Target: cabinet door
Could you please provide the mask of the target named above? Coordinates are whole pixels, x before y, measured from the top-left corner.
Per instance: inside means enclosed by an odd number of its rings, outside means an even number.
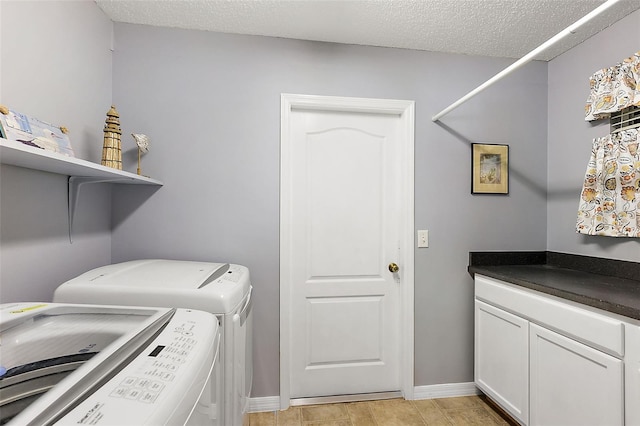
[[[537,325],[530,324],[530,367],[531,397],[530,417],[531,425],[596,426],[623,425],[623,368],[622,361],[611,356]]]
[[[475,300],[475,383],[480,389],[518,421],[526,425],[528,421],[528,375],[529,361],[528,356],[529,334],[528,321],[478,300]]]

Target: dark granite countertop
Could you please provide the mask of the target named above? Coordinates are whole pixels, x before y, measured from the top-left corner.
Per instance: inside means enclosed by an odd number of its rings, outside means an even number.
[[[632,318],[640,320],[640,262],[631,262],[551,252],[470,252],[468,271],[473,277],[476,273],[569,300]]]

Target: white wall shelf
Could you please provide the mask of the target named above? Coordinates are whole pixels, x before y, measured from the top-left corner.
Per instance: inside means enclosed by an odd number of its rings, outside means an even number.
[[[104,179],[117,179],[118,183],[131,184],[163,185],[161,181],[129,172],[107,167],[81,159],[65,156],[52,152],[32,147],[18,142],[0,138],[0,157],[1,163],[48,172],[70,176],[92,177]]]
[[[0,138],[0,162],[4,164],[42,171],[69,176],[68,187],[69,239],[72,243],[73,220],[80,187],[85,184],[102,183],[135,184],[162,186],[162,182],[158,180],[128,172],[107,167],[84,160],[66,156],[29,146],[18,142]]]

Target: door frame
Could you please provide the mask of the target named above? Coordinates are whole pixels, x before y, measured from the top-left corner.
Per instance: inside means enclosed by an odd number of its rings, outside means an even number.
[[[401,190],[399,258],[402,274],[400,302],[399,306],[401,337],[400,359],[401,379],[401,390],[404,398],[410,400],[414,398],[414,230],[414,139],[415,101],[307,95],[291,94],[281,94],[280,192],[280,408],[284,410],[290,406],[290,361],[291,351],[290,312],[292,289],[292,283],[289,274],[290,267],[291,239],[290,225],[291,199],[290,173],[291,157],[290,114],[292,110],[312,110],[373,113],[399,116],[402,122],[401,129],[401,140],[398,147],[400,158],[400,182]]]

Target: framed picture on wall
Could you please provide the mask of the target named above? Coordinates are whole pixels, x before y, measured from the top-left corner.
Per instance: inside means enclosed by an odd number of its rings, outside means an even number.
[[[509,188],[508,184],[509,178],[509,145],[487,144],[472,143],[472,194],[508,194]]]

